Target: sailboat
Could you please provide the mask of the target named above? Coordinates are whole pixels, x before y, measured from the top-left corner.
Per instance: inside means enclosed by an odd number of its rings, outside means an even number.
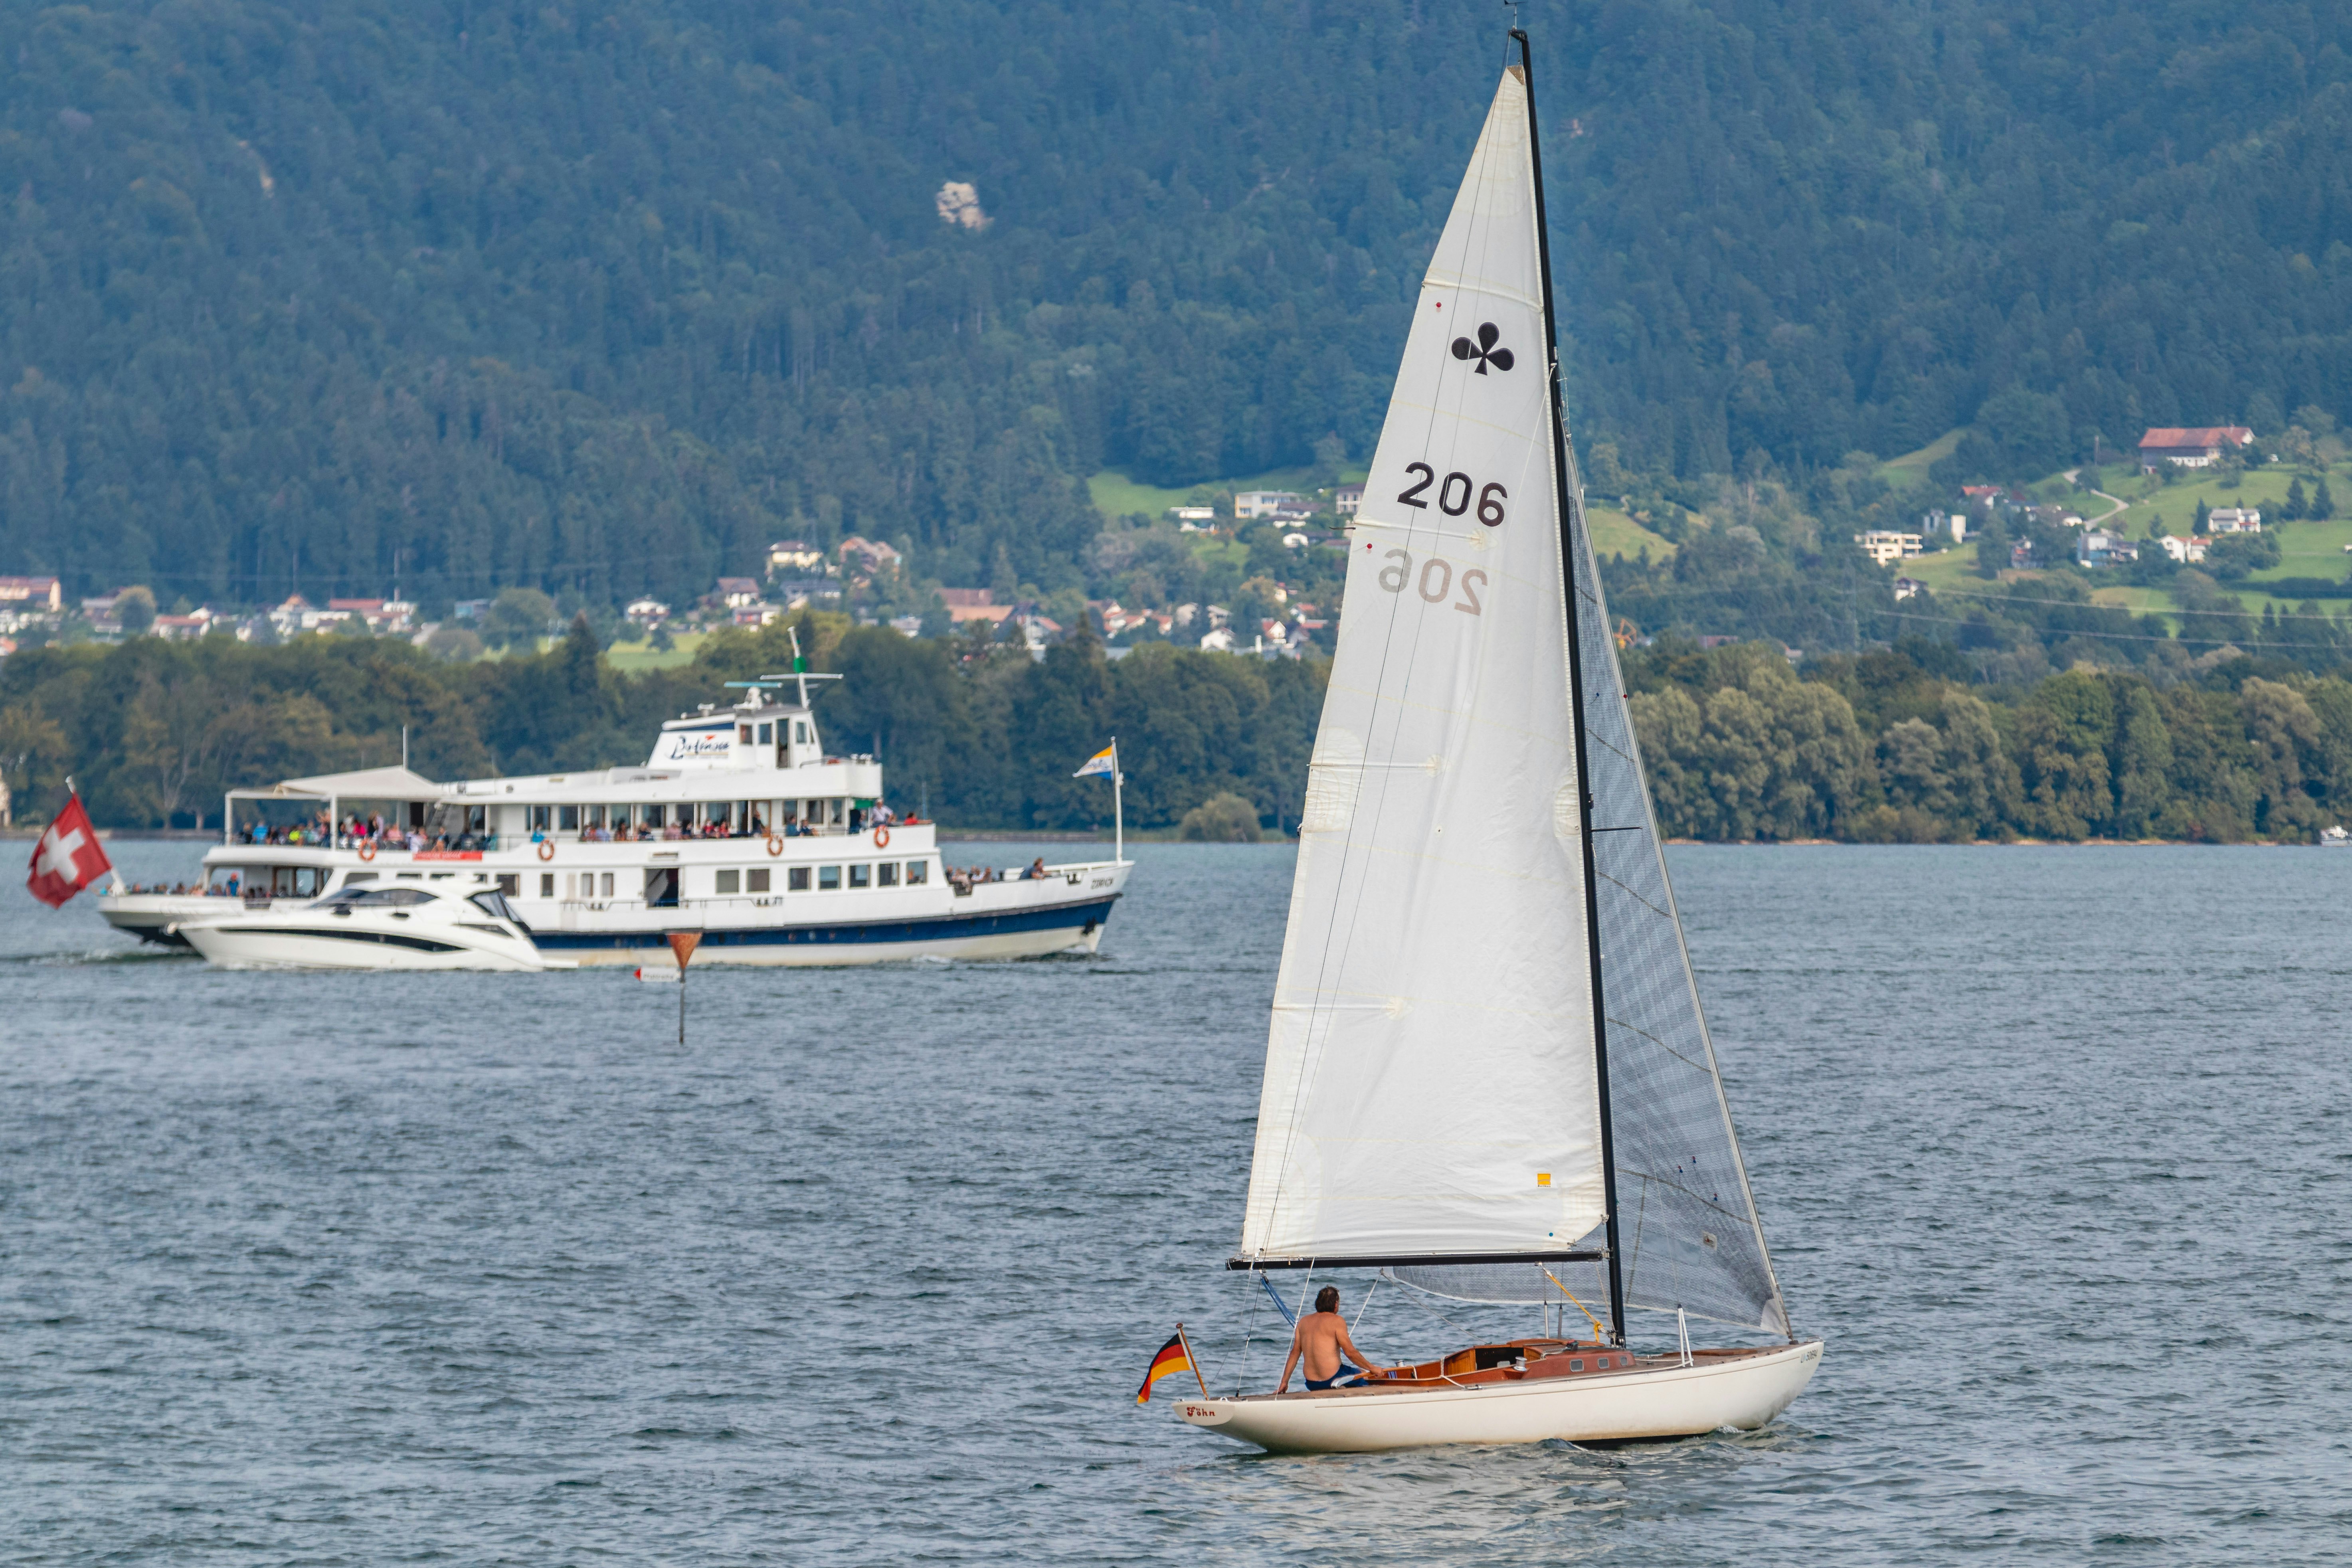
[[[1284,952],[1274,1000],[1242,1242],[1227,1267],[1286,1282],[1336,1269],[1463,1301],[1548,1304],[1541,1336],[1473,1346],[1340,1388],[1180,1400],[1183,1421],[1276,1452],[1368,1451],[1432,1444],[1661,1438],[1766,1425],[1798,1397],[1820,1363],[1822,1342],[1796,1337],[1767,1250],[1702,1014],[1636,746],[1562,415],[1528,35],[1514,27],[1517,61],[1505,69],[1425,279],[1360,511],[1350,531],[1345,617],[1312,758]],[[1628,1343],[1628,1308],[1674,1315],[1675,1348],[1651,1354]],[[1691,1316],[1778,1338],[1770,1343],[1692,1350]]]

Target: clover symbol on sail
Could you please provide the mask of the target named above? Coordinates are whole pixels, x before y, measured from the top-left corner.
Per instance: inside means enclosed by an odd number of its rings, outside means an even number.
[[[1515,357],[1509,349],[1496,347],[1500,333],[1495,323],[1487,322],[1478,326],[1475,343],[1469,337],[1458,337],[1452,342],[1452,354],[1458,360],[1476,360],[1475,374],[1486,374],[1490,364],[1496,370],[1507,372],[1513,367]]]

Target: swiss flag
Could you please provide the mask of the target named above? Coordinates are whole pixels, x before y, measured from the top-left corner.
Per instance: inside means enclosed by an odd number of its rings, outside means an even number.
[[[27,887],[34,896],[54,908],[62,906],[79,891],[113,868],[99,842],[97,834],[76,793],[37,844],[31,861]]]

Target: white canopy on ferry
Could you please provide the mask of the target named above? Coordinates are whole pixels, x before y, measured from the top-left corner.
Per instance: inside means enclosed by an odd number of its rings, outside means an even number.
[[[437,798],[446,793],[445,786],[422,777],[404,766],[389,766],[289,779],[264,789],[245,789],[229,792],[236,798],[302,797],[409,800]]]

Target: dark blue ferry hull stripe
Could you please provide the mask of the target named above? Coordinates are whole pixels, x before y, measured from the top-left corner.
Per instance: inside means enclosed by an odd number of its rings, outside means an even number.
[[[1108,898],[1091,902],[987,915],[959,916],[830,925],[735,930],[707,930],[702,939],[704,947],[844,946],[961,940],[1106,923],[1115,899]],[[597,932],[534,930],[530,936],[540,949],[551,952],[638,948],[665,949],[667,938],[661,930]]]

